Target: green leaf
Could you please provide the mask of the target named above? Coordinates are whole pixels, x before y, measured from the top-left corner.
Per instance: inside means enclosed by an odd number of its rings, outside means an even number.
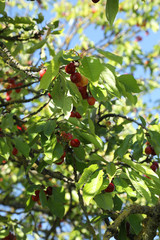
[[[27,24],[34,25],[34,22],[31,17],[22,17],[16,16],[15,19],[15,23],[18,24]]]
[[[38,24],[43,22],[44,18],[44,17],[41,12],[40,14],[39,12],[38,17],[37,19],[34,19]]]
[[[108,92],[118,97],[120,97],[120,94],[116,85],[116,80],[114,75],[106,66],[105,69],[101,72],[100,76],[100,80],[104,82],[104,86],[105,86]]]
[[[139,117],[141,121],[143,126],[145,127],[146,126],[146,122],[144,118],[143,117],[139,115]]]
[[[39,41],[36,43],[34,41],[34,45],[28,49],[27,48],[26,52],[31,54],[32,53],[33,53],[38,49],[42,48],[45,43],[46,43],[46,39]]]
[[[78,148],[74,148],[73,150],[78,159],[80,159],[84,161],[85,159],[85,152],[84,147],[80,145]]]
[[[54,57],[51,61],[47,68],[47,70],[45,74],[43,76],[40,81],[40,85],[39,88],[42,89],[48,89],[48,87],[51,82],[56,76],[58,74],[60,65],[59,60],[56,55],[55,57],[54,55]]]
[[[112,197],[113,197],[111,193],[101,193],[97,195],[94,197],[94,199],[98,206],[104,210],[112,210],[114,205],[113,206],[113,202]]]
[[[0,14],[3,14],[5,7],[5,0],[1,0],[0,3]]]
[[[54,161],[60,159],[60,158],[63,154],[64,150],[62,145],[58,142],[57,143],[53,151],[53,159]]]
[[[106,91],[105,86],[99,84],[98,86],[95,86],[94,83],[92,84],[90,84],[90,90],[93,96],[94,97],[95,97],[97,101],[106,101],[107,99],[107,89]]]
[[[138,235],[142,228],[142,225],[141,225],[143,218],[143,216],[139,214],[130,214],[129,217],[129,222],[131,225],[131,226],[133,229],[136,235]]]
[[[140,90],[138,85],[137,82],[133,76],[134,75],[129,74],[125,74],[120,76],[117,78],[118,81],[123,84],[127,92],[135,93],[139,93],[141,90]]]
[[[1,239],[4,238],[9,235],[9,231],[11,230],[8,229],[1,229],[0,232],[0,237]]]
[[[42,204],[42,207],[46,207],[47,205],[47,200],[46,196],[44,192],[44,190],[40,190],[39,196],[41,204]]]
[[[131,135],[127,135],[125,139],[124,139],[122,143],[118,149],[116,149],[115,154],[115,156],[118,156],[122,158],[129,148],[131,144],[131,141],[134,135],[133,134]]]
[[[96,49],[99,53],[103,55],[110,60],[111,60],[122,65],[122,57],[114,54],[110,52],[99,49]]]
[[[98,192],[103,182],[103,171],[101,170],[99,170],[94,173],[93,174],[90,179],[89,182],[88,182],[84,185],[83,192],[83,197],[86,204],[88,205],[90,202]]]
[[[14,125],[13,114],[11,113],[9,114],[8,112],[2,119],[2,126],[1,124],[2,128],[3,129],[8,128],[12,129]]]
[[[111,163],[108,163],[106,168],[107,170],[107,174],[111,175],[109,176],[112,177],[113,177],[116,172],[116,168],[114,163],[113,162],[109,162]]]
[[[155,151],[158,156],[160,153],[160,144],[159,146],[160,138],[160,133],[157,131],[153,131],[149,130],[149,133],[150,137],[149,141],[154,148]]]
[[[32,196],[30,196],[26,203],[25,212],[27,212],[31,210],[35,203],[32,199]]]
[[[112,26],[118,11],[119,4],[119,0],[106,0],[106,17],[110,24]]]
[[[85,168],[82,174],[82,175],[79,180],[77,184],[76,185],[76,186],[78,190],[89,180],[92,175],[99,167],[97,164],[93,164],[91,165],[87,168]]]
[[[88,119],[89,127],[92,134],[95,134],[95,127],[93,122],[89,117]]]
[[[139,174],[134,171],[128,171],[127,167],[125,170],[128,177],[136,191],[149,202],[151,201],[151,195],[150,191],[145,182]]]
[[[79,67],[80,73],[84,75],[86,77],[92,82],[97,82],[99,79],[101,73],[104,69],[104,67],[103,63],[101,63],[100,59],[93,57],[84,57],[81,62],[82,64],[83,65]]]
[[[48,120],[45,125],[44,128],[44,133],[46,136],[50,136],[54,131],[56,126],[56,121],[54,120]]]
[[[14,142],[17,149],[26,157],[30,156],[29,155],[30,149],[29,145],[25,142],[23,138],[19,137],[18,137],[14,139]]]
[[[78,131],[78,134],[83,138],[89,142],[87,143],[93,143],[94,144],[96,148],[100,148],[100,150],[103,146],[103,143],[101,139],[96,135],[92,135],[86,132],[82,132]]]
[[[62,218],[64,215],[64,211],[65,213],[64,209],[65,195],[63,188],[55,187],[53,187],[52,190],[52,196],[50,196],[47,202],[47,204],[52,214],[60,218]]]

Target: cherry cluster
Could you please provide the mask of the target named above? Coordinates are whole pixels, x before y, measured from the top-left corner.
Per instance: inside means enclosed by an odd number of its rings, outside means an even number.
[[[16,240],[16,236],[10,232],[8,236],[5,237],[1,240]]]
[[[73,117],[74,119],[74,117],[78,119],[82,118],[81,117],[80,113],[75,111],[72,111],[70,115],[70,117]]]
[[[67,134],[64,130],[61,134],[61,135],[66,142],[68,142],[71,147],[79,147],[80,143],[81,142],[77,139],[76,138],[74,139],[72,134],[68,133]]]
[[[89,105],[94,105],[96,100],[92,95],[87,92],[88,79],[84,76],[82,75],[78,72],[76,72],[76,67],[74,63],[75,62],[73,62],[69,63],[69,64],[65,66],[65,72],[69,74],[71,74],[70,77],[71,81],[76,84],[76,85],[78,88],[79,92],[80,92],[83,99],[87,99]]]
[[[79,147],[80,143],[81,142],[77,139],[76,138],[74,139],[72,134],[71,133],[67,133],[64,131],[62,131],[60,135],[59,133],[57,137],[57,142],[61,142],[65,144],[66,146],[68,145],[70,145],[72,147]],[[66,156],[66,152],[65,149],[63,154],[60,158],[60,159],[55,162],[55,164],[60,165],[63,163]],[[66,144],[67,142],[67,145]]]
[[[9,77],[7,79],[7,83],[4,84],[4,86],[8,91],[6,93],[6,101],[10,101],[11,99],[11,98],[12,89],[10,88],[15,88],[18,87],[22,86],[22,83],[18,82],[20,83],[16,83],[16,81],[18,78],[16,75],[15,77],[11,77],[13,78]],[[14,90],[16,91],[14,92],[19,93],[21,90],[21,88],[19,88]],[[10,91],[9,89],[10,89],[11,89]]]
[[[32,195],[32,201],[36,202],[40,205],[41,205],[39,196],[40,190],[36,190],[35,193],[35,195]],[[47,198],[47,200],[50,198],[48,197],[52,195],[52,188],[50,185],[49,188],[48,186],[46,190],[43,190]]]

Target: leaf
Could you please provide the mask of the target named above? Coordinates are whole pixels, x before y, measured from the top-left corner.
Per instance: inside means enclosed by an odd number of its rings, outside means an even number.
[[[158,156],[160,153],[160,144],[159,146],[160,138],[160,133],[156,131],[153,131],[149,130],[149,134],[151,139],[149,141],[154,148],[155,151]]]
[[[93,122],[89,117],[88,119],[89,127],[92,134],[95,134],[95,127]]]
[[[48,120],[45,125],[44,128],[44,133],[46,136],[50,136],[54,131],[56,126],[56,121],[54,120]]]
[[[3,14],[5,7],[5,0],[1,0],[0,3],[0,14]]]
[[[90,202],[98,192],[103,182],[103,171],[101,170],[96,171],[93,175],[92,175],[90,180],[85,185],[83,189],[83,197],[86,204],[88,205]]]
[[[100,80],[104,82],[104,86],[105,86],[108,92],[118,97],[120,97],[120,94],[116,85],[116,80],[114,75],[106,66],[105,69],[101,72],[100,76]]]
[[[47,205],[47,200],[44,190],[40,190],[39,197],[40,197],[40,201],[42,205],[42,207],[46,207]]]
[[[111,60],[122,65],[122,57],[114,54],[110,52],[102,50],[97,48],[96,50],[101,54],[103,55],[110,60]]]
[[[130,173],[127,168],[125,170],[128,177],[136,191],[149,202],[151,201],[151,195],[150,191],[145,182],[139,174],[134,171],[130,171]]]
[[[14,139],[14,142],[17,149],[26,157],[28,157],[29,156],[30,148],[28,144],[22,139],[24,138],[18,137]]]
[[[26,203],[25,212],[27,212],[31,210],[35,203],[32,199],[32,196],[30,196]]]
[[[0,238],[2,239],[9,235],[9,229],[1,229],[0,232]]]
[[[136,235],[138,235],[142,228],[142,225],[141,225],[143,218],[143,216],[139,214],[130,214],[129,217],[129,222],[131,225],[131,226],[133,229]]]
[[[44,18],[44,17],[41,12],[40,14],[39,12],[38,17],[37,19],[34,19],[38,24],[43,22]]]
[[[131,135],[127,135],[126,137],[122,142],[118,149],[116,149],[115,154],[115,156],[118,156],[122,158],[125,154],[129,148],[131,144],[131,139],[132,139],[134,135],[133,134]]]
[[[92,135],[86,132],[82,132],[78,131],[78,134],[83,138],[89,142],[87,143],[93,143],[94,144],[96,148],[100,148],[100,150],[103,146],[103,143],[101,139],[96,135]]]
[[[107,91],[103,85],[101,85],[95,86],[94,84],[90,84],[90,90],[93,96],[94,97],[95,97],[97,101],[106,101],[107,99]]]
[[[145,127],[146,126],[146,122],[144,118],[143,117],[139,115],[139,117],[141,121],[143,126]]]
[[[82,74],[86,77],[92,82],[97,82],[99,79],[101,73],[104,69],[104,65],[101,63],[100,59],[93,57],[84,57],[81,62],[82,64],[81,68],[80,66],[79,69],[81,74]]]
[[[77,184],[76,185],[77,189],[79,190],[89,179],[92,175],[99,167],[97,164],[93,164],[91,165],[87,168],[85,168],[82,174],[82,175],[79,180]]]
[[[106,167],[107,171],[107,175],[108,173],[111,177],[114,176],[115,172],[116,172],[116,168],[114,163],[112,162],[111,162],[107,164],[107,169]]]
[[[38,49],[42,48],[45,43],[46,43],[46,39],[39,41],[36,43],[34,43],[34,45],[28,49],[27,48],[26,52],[31,54],[32,53],[33,53]]]
[[[51,82],[58,73],[59,71],[60,64],[57,57],[55,55],[54,57],[51,61],[47,68],[47,70],[45,74],[43,76],[40,81],[40,85],[39,88],[42,89],[48,89],[48,87]]]
[[[134,75],[129,74],[125,74],[120,76],[117,78],[118,81],[123,84],[127,92],[135,93],[139,93],[141,90],[140,90],[138,85],[137,82],[133,76]]]
[[[53,158],[54,161],[60,159],[60,158],[63,154],[64,150],[62,145],[58,142],[57,143],[53,151],[53,156],[52,154]]]
[[[112,26],[118,11],[119,5],[119,0],[106,0],[106,17],[110,24]]]
[[[65,213],[64,209],[65,195],[63,188],[57,187],[53,187],[52,190],[52,196],[50,196],[47,202],[47,204],[52,214],[60,218],[62,218],[64,215],[64,211]]]
[[[104,210],[112,210],[114,205],[113,206],[113,202],[112,197],[113,197],[111,193],[101,193],[97,195],[94,197],[94,199],[98,206]]]

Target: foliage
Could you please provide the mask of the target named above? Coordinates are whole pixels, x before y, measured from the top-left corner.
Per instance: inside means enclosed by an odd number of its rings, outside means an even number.
[[[160,190],[159,180],[160,174],[158,165],[160,150],[160,125],[156,115],[143,104],[143,95],[159,87],[158,74],[159,65],[157,60],[160,55],[160,49],[158,43],[146,52],[143,49],[143,42],[148,35],[159,30],[159,14],[160,8],[158,0],[150,1],[125,0],[120,3],[116,0],[112,1],[100,1],[95,4],[91,1],[41,1],[0,1],[0,68],[0,164],[1,168],[0,179],[0,201],[1,207],[0,220],[0,239],[77,239],[101,239],[106,240],[112,237],[116,239],[154,239],[159,228],[160,208],[159,200]],[[73,82],[71,76],[74,71],[78,72],[81,79],[78,83]],[[111,182],[115,189],[109,188]],[[142,72],[142,77],[135,76]],[[74,67],[68,64],[74,63]]]

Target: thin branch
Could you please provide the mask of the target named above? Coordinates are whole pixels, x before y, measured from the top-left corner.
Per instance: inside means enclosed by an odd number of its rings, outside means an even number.
[[[143,124],[138,122],[138,121],[134,119],[120,114],[109,113],[107,114],[106,114],[100,117],[97,123],[99,124],[102,120],[110,117],[122,118],[128,121],[133,122],[140,126],[147,131],[149,130],[143,125]]]

